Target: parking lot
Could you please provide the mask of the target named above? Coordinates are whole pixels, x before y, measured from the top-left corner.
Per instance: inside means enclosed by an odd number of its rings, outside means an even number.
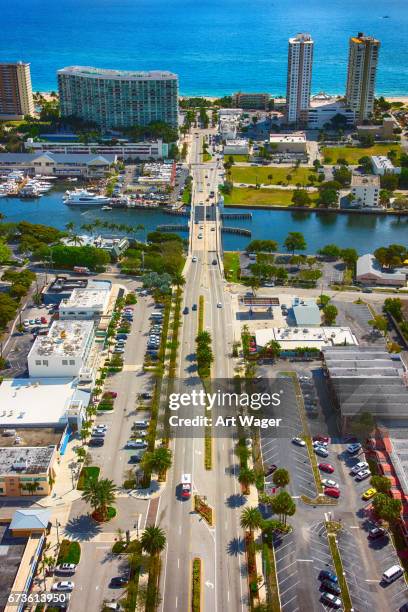
[[[284,432],[280,434],[280,437],[272,438],[265,432],[266,430],[261,430],[261,447],[264,466],[273,464],[288,469],[291,477],[291,481],[288,487],[289,492],[295,497],[302,495],[314,497],[316,492],[313,474],[307,450],[306,448],[297,446],[291,442],[292,437],[299,436],[302,432],[302,425],[299,414],[294,387],[290,384],[285,384],[284,413],[286,426]],[[266,478],[267,483],[272,483],[272,475]]]
[[[286,612],[303,612],[303,610],[312,610],[321,611],[329,608],[320,601],[321,594],[325,590],[320,587],[319,575],[322,570],[334,571],[331,555],[327,539],[326,529],[323,521],[318,521],[311,524],[305,522],[301,532],[297,531],[281,536],[276,536],[274,542],[282,610]]]
[[[368,323],[373,317],[367,305],[365,304],[346,303],[334,300],[333,303],[338,310],[338,315],[335,323],[340,326],[349,326],[355,335],[360,345],[365,346],[369,345],[374,346],[384,346],[384,338],[382,334],[372,328]]]

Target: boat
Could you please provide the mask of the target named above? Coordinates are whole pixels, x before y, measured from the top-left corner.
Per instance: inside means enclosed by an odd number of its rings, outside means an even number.
[[[110,206],[102,206],[101,210],[112,210],[112,207]]]
[[[110,198],[105,196],[95,194],[88,191],[84,189],[80,189],[72,191],[67,191],[66,195],[63,199],[65,204],[71,206],[79,206],[83,205],[92,206],[101,206],[110,203]]]

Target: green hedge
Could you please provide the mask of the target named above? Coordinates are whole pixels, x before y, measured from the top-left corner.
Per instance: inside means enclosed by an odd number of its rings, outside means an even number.
[[[79,490],[83,490],[88,482],[94,481],[98,481],[100,471],[100,467],[94,466],[90,466],[88,467],[83,467],[80,474],[78,481],[77,488]]]
[[[192,589],[192,612],[200,612],[201,606],[201,561],[198,557],[193,560],[193,566]]]

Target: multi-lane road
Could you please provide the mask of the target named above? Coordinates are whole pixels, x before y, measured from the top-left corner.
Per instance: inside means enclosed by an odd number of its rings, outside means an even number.
[[[236,461],[233,438],[213,438],[213,469],[205,471],[203,431],[197,431],[195,437],[175,439],[173,443],[174,461],[169,483],[161,499],[162,525],[167,529],[168,543],[162,580],[162,610],[190,610],[191,584],[191,567],[193,558],[198,557],[202,560],[203,609],[210,612],[225,610],[238,611],[247,609],[247,585],[243,542],[239,519],[242,506],[236,503],[240,492],[236,474]],[[191,172],[193,179],[189,258],[186,267],[185,305],[190,309],[185,316],[180,341],[179,374],[187,390],[201,385],[194,363],[195,341],[198,329],[197,312],[191,310],[193,304],[198,304],[200,295],[204,296],[204,328],[210,332],[215,359],[212,378],[227,378],[232,376],[231,354],[233,337],[231,304],[221,271],[219,229],[216,212],[219,177],[222,167],[215,162],[201,163],[203,132],[194,136],[190,153]],[[211,528],[193,511],[192,501],[183,502],[178,499],[176,492],[182,473],[192,473],[193,491],[205,497],[214,509],[215,523]]]

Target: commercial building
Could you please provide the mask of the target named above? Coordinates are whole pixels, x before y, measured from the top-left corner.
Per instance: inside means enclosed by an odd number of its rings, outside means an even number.
[[[0,497],[14,497],[31,495],[35,492],[36,495],[48,495],[51,490],[51,486],[50,481],[55,480],[55,471],[53,467],[57,457],[57,450],[55,446],[49,446],[45,447],[12,447],[0,448]]]
[[[308,299],[294,298],[292,308],[292,312],[295,325],[303,327],[314,326],[320,326],[321,322],[321,312],[314,299]]]
[[[312,101],[308,113],[308,129],[320,129],[322,128],[338,115],[343,116],[346,127],[352,127],[354,124],[354,112],[343,103],[338,101],[328,100],[319,100],[321,99]]]
[[[0,173],[18,170],[22,171],[31,176],[38,175],[53,175],[59,177],[70,176],[84,178],[88,179],[105,177],[109,172],[113,164],[117,163],[117,155],[75,154],[65,154],[50,152],[42,153],[0,153]]]
[[[307,143],[306,136],[305,132],[296,132],[289,134],[271,134],[269,138],[269,143],[273,152],[288,153],[307,153]]]
[[[79,321],[65,320],[53,322],[47,336],[37,336],[27,358],[30,377],[59,378],[78,377],[87,366],[94,338],[94,321]]]
[[[129,142],[119,142],[116,144],[105,144],[93,143],[85,144],[77,142],[35,141],[31,137],[24,142],[24,147],[27,151],[60,153],[68,155],[78,154],[97,155],[114,155],[119,159],[126,161],[139,159],[141,160],[162,159],[168,157],[169,145],[161,140],[135,143]]]
[[[232,95],[232,105],[238,108],[246,109],[261,110],[268,110],[271,98],[270,94],[266,93],[249,93],[237,92]]]
[[[358,258],[356,266],[356,279],[357,281],[366,285],[379,285],[401,287],[406,286],[408,270],[407,268],[383,269],[379,263],[372,254],[366,254]]]
[[[59,320],[92,320],[97,319],[104,315],[108,308],[110,300],[111,290],[111,282],[95,281],[88,284],[86,288],[75,288],[69,297],[61,301],[59,307]]]
[[[22,62],[0,62],[0,120],[19,120],[23,119],[25,115],[33,116],[35,112],[31,83],[30,68],[30,64]]]
[[[353,206],[373,208],[380,205],[379,197],[380,187],[380,181],[379,176],[363,175],[358,175],[352,174],[350,202]]]
[[[247,155],[249,152],[249,144],[248,140],[244,139],[236,139],[234,140],[226,140],[223,151],[224,155]]]
[[[57,276],[49,285],[45,286],[41,294],[42,300],[44,304],[59,304],[64,299],[68,299],[74,289],[79,288],[83,289],[88,286],[92,286],[95,281],[90,280],[86,278],[83,279],[79,278],[72,278],[65,276]]]
[[[357,132],[359,137],[366,136],[372,136],[375,140],[391,141],[395,142],[394,129],[398,127],[398,126],[394,118],[390,117],[385,117],[381,125],[357,125]]]
[[[232,109],[220,109],[218,114],[219,122],[219,130],[222,141],[235,140],[237,136],[238,128],[240,119],[242,115],[242,110],[238,108]]]
[[[302,349],[311,348],[321,350],[323,347],[334,346],[357,345],[357,340],[348,327],[302,327],[302,329],[298,329],[291,327],[276,327],[272,328],[260,329],[255,331],[256,343],[257,347],[261,348],[265,346],[272,340],[278,342],[283,352],[293,352],[298,349]]]
[[[346,104],[355,114],[356,121],[363,121],[370,118],[373,114],[374,108],[375,87],[380,45],[380,41],[370,36],[366,36],[360,32],[357,36],[351,37],[349,41],[349,50],[348,69],[346,93]]]
[[[287,123],[307,123],[310,103],[312,71],[314,42],[309,34],[303,33],[299,33],[294,37],[289,39],[288,58],[287,88],[286,99],[286,119]]]
[[[343,432],[350,432],[354,424],[368,414],[372,420],[372,428],[379,419],[385,422],[396,419],[408,423],[408,390],[405,383],[405,367],[399,355],[391,355],[383,348],[361,347],[330,347],[322,348],[327,378],[335,405],[339,412],[339,422]]]
[[[395,167],[389,158],[385,156],[371,156],[371,161],[373,173],[376,175],[383,176],[386,174],[401,174],[401,167]]]
[[[92,67],[72,66],[57,71],[61,110],[62,117],[74,116],[86,121],[93,122],[105,129],[130,127],[138,125],[145,126],[154,121],[162,121],[173,127],[178,127],[178,76],[172,73],[163,71],[142,72],[100,69]]]

